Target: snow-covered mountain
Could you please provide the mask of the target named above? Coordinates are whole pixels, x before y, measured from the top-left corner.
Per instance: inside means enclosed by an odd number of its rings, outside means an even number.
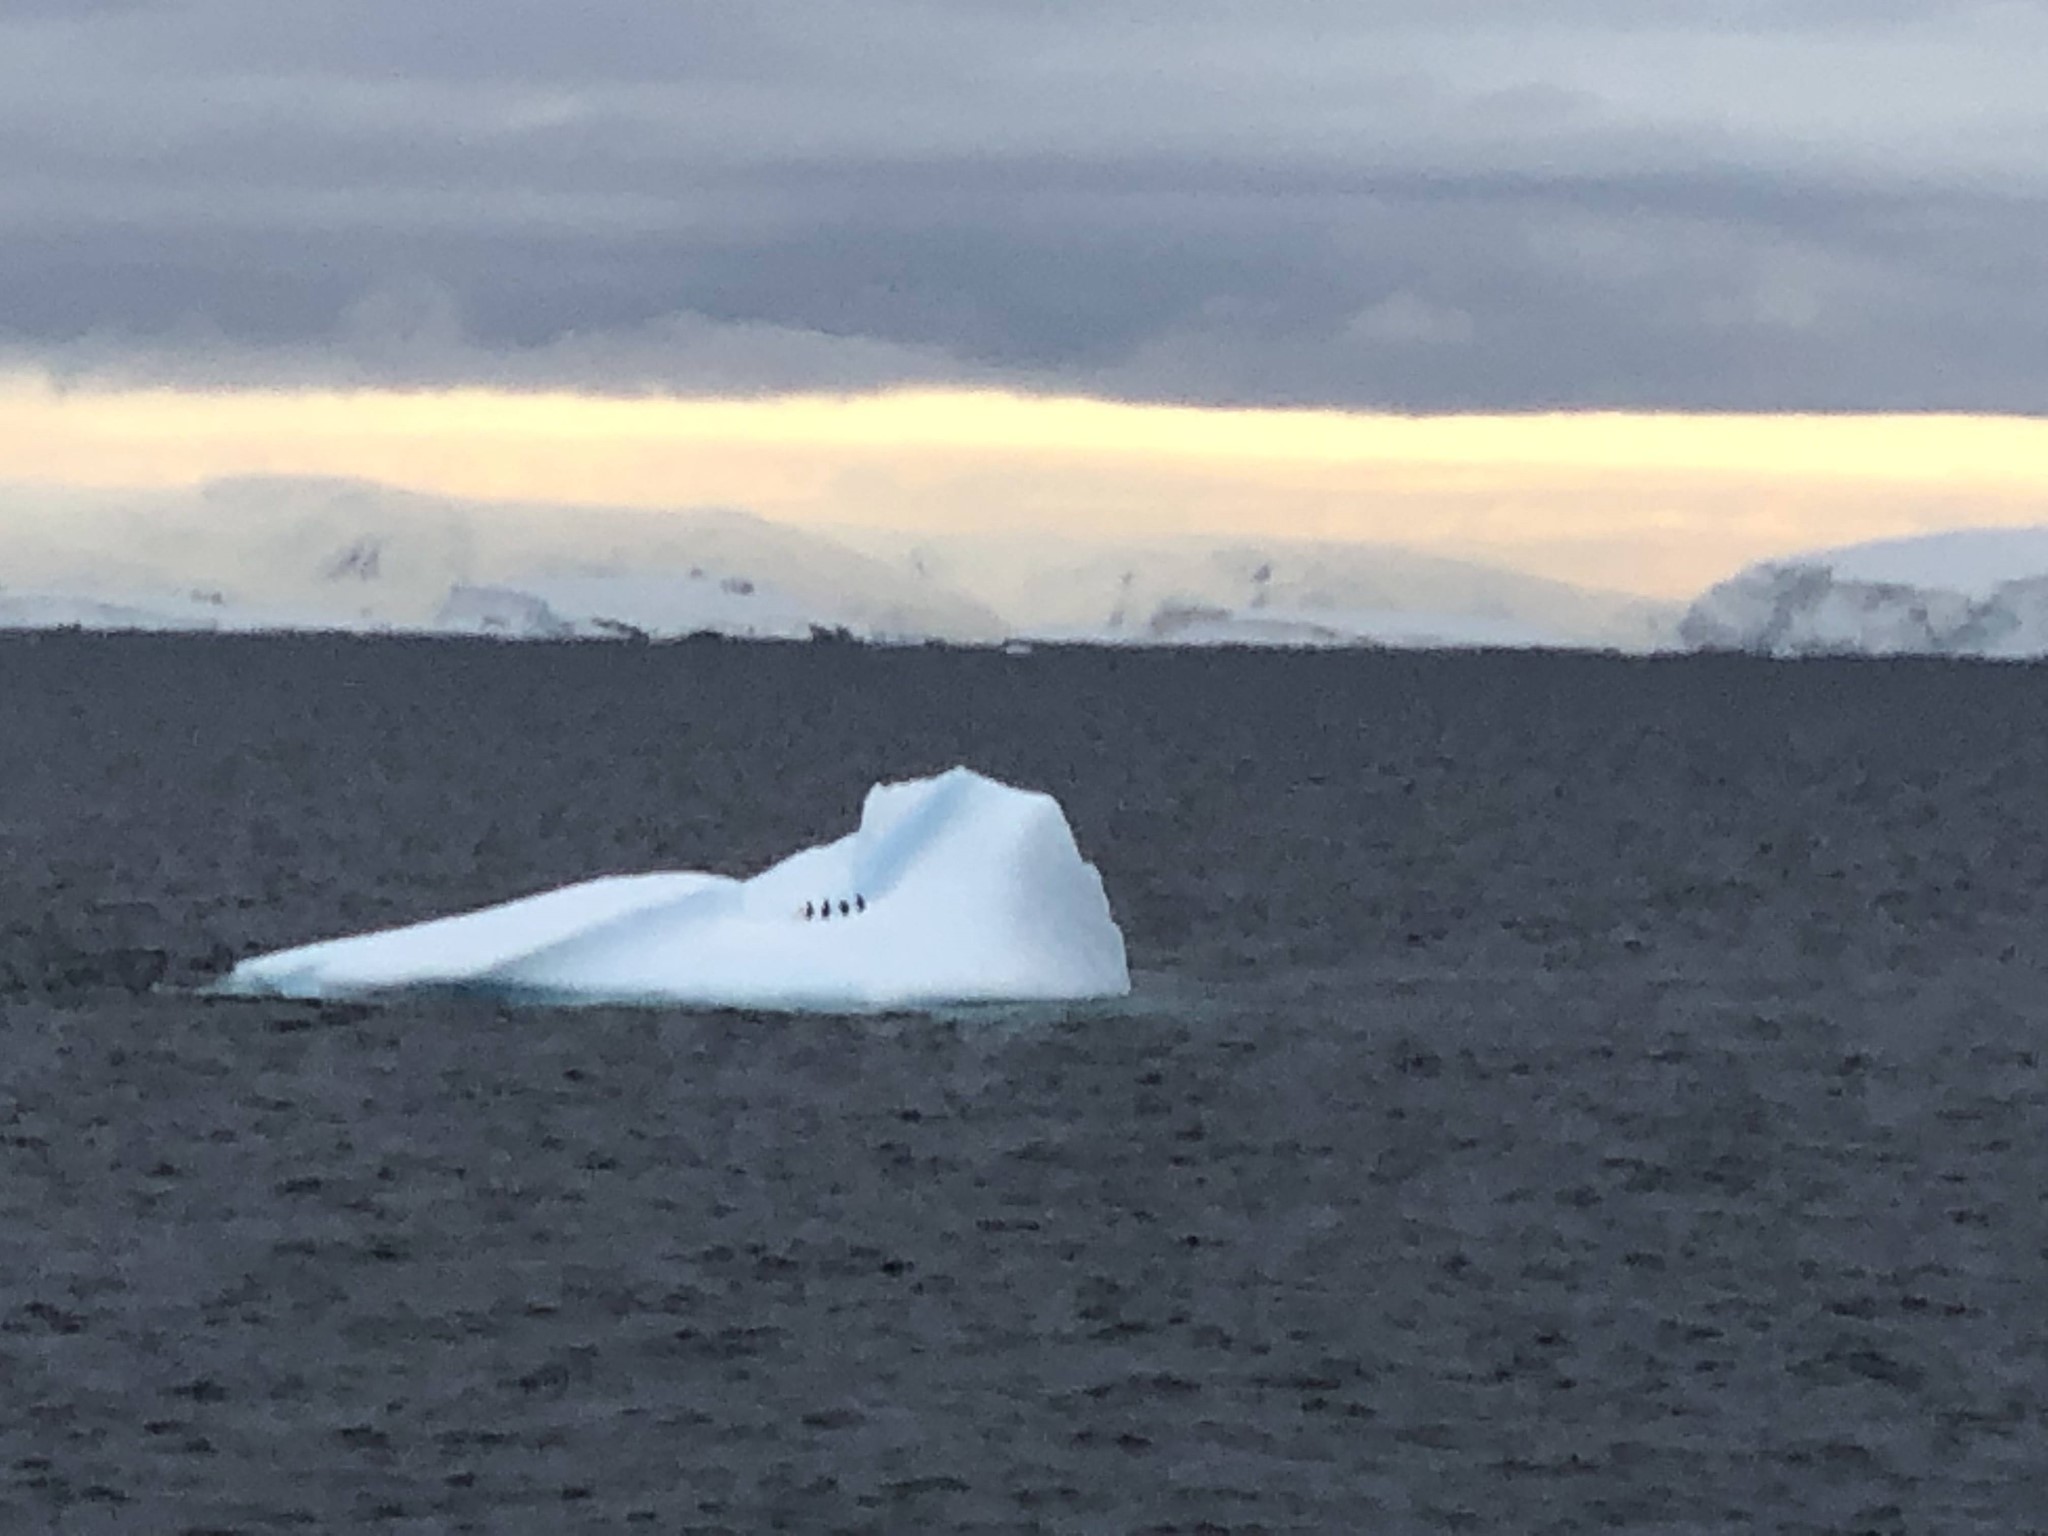
[[[757,637],[804,637],[815,627],[870,638],[998,639],[1005,626],[988,608],[818,535],[724,509],[646,510],[464,501],[344,479],[258,478],[216,482],[188,491],[127,493],[0,489],[0,627],[77,623],[87,627],[433,629],[512,635],[718,632]]]
[[[1788,656],[1818,654],[1934,654],[2016,659],[2048,656],[2048,527],[1962,530],[1855,545],[1758,564],[1711,589],[1692,605],[1678,627],[1687,646]]]
[[[214,482],[186,491],[71,493],[53,496],[28,487],[0,487],[0,585],[13,592],[162,612],[196,604],[192,627],[238,627],[236,616],[253,610],[291,626],[355,627],[405,622],[429,611],[447,589],[448,573],[470,564],[475,550],[461,505],[346,480],[244,479]]]
[[[839,629],[868,638],[922,638],[900,614],[896,626],[856,628],[775,588],[741,577],[719,577],[698,567],[682,574],[634,575],[578,574],[530,577],[515,584],[454,586],[427,627],[435,631],[515,638],[603,638],[672,639],[707,633],[753,639],[807,639],[819,632]]]
[[[187,594],[138,595],[131,600],[115,602],[66,595],[33,592],[18,594],[0,591],[0,629],[82,628],[95,630],[212,631],[253,626],[241,622],[244,615],[206,597]]]
[[[1022,636],[1139,643],[1362,644],[1477,646],[1548,646],[1649,650],[1671,645],[1682,605],[1581,587],[1473,562],[1431,556],[1390,546],[1309,541],[1176,538],[1098,544],[1023,534],[910,535],[839,529],[845,542],[889,559],[927,583],[965,592],[1005,615]]]
[[[727,635],[789,639],[842,630],[858,638],[981,641],[1027,636],[1132,644],[1543,645],[1645,649],[1667,642],[1676,607],[1392,548],[1325,543],[1172,539],[1094,545],[1020,534],[913,537],[869,530],[808,531],[721,509],[648,510],[465,501],[343,479],[260,477],[219,481],[185,491],[103,492],[0,486],[0,628],[39,625],[183,629],[320,628],[426,630],[514,637]]]
[[[1361,646],[1408,649],[1471,649],[1575,648],[1572,638],[1508,619],[1399,610],[1290,609],[1270,606],[1229,610],[1204,605],[1167,603],[1156,609],[1141,631],[1118,630],[1099,632],[1093,637],[1102,643],[1189,645],[1253,645],[1326,648]]]

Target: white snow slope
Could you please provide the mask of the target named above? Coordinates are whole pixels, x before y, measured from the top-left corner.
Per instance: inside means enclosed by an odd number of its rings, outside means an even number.
[[[0,627],[74,622],[90,627],[419,629],[502,634],[685,634],[705,630],[744,636],[807,637],[814,626],[871,638],[998,639],[1005,628],[992,611],[959,594],[937,589],[821,536],[724,509],[647,510],[464,501],[346,480],[257,478],[215,482],[187,492],[86,492],[0,485],[0,589],[17,603],[12,616],[0,609]]]
[[[578,574],[530,576],[504,585],[456,585],[426,627],[438,632],[486,634],[509,638],[679,638],[702,632],[758,639],[805,639],[816,631],[842,628],[866,638],[917,637],[914,616],[900,611],[889,628],[849,622],[843,605],[806,604],[771,585],[696,568],[658,574]]]
[[[1497,648],[1572,648],[1575,642],[1562,633],[1496,617],[1401,610],[1292,609],[1268,606],[1232,610],[1169,602],[1156,609],[1141,631],[1106,630],[1088,637],[1102,643],[1329,648],[1355,646],[1419,649]]]
[[[1760,564],[1713,588],[1694,603],[1680,624],[1680,639],[1695,648],[1741,650],[1780,656],[1819,654],[1930,654],[2015,659],[2048,656],[2048,527],[1964,530],[1843,547]]]
[[[850,1012],[956,1002],[1059,1000],[1120,996],[1130,991],[1125,948],[1095,868],[1082,859],[1058,802],[957,768],[932,778],[875,786],[868,794],[857,831],[835,842],[802,850],[748,880],[690,872],[609,877],[410,927],[306,945],[244,961],[220,984],[224,992],[314,998],[355,996],[405,988],[458,986],[579,1003],[623,1002]]]
[[[0,628],[75,623],[86,627],[402,629],[526,638],[681,636],[705,631],[751,638],[800,638],[841,629],[856,638],[992,642],[1012,635],[1123,644],[1542,646],[1643,650],[1669,645],[1678,606],[1377,545],[1173,538],[1108,544],[977,532],[930,537],[842,528],[832,537],[721,509],[650,510],[460,501],[347,480],[258,478],[220,481],[190,491],[133,493],[0,488]]]
[[[233,627],[238,614],[199,596],[173,594],[138,596],[122,601],[106,601],[63,594],[35,593],[18,594],[0,591],[0,629],[37,629],[76,628],[103,631],[205,631]]]
[[[1385,546],[1312,541],[1187,538],[1091,543],[1026,534],[975,533],[911,535],[838,528],[846,543],[892,561],[926,582],[957,589],[1005,615],[1019,636],[1145,644],[1343,644],[1460,646],[1529,645],[1649,651],[1671,645],[1681,605],[1581,587],[1486,565]]]

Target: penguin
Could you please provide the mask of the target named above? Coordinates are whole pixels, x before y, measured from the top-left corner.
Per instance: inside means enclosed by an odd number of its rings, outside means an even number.
[[[855,911],[864,913],[866,909],[866,904],[863,896],[857,893],[854,899]]]
[[[831,903],[829,898],[821,904],[819,914],[821,919],[828,919],[832,916]]]
[[[804,905],[802,914],[805,920],[811,920],[815,917],[814,904],[807,900]]]
[[[841,917],[849,916],[850,911],[850,905],[843,897],[838,904],[838,910]]]

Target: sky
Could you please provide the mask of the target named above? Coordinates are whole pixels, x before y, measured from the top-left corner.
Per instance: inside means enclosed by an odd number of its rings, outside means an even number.
[[[248,470],[359,473],[435,490],[506,489],[654,505],[720,502],[806,520],[1316,533],[1483,551],[1636,589],[1678,591],[1757,555],[1955,522],[2048,521],[2048,110],[2045,0],[1553,0],[1100,0],[858,0],[858,4],[493,0],[0,0],[0,479],[147,483]]]

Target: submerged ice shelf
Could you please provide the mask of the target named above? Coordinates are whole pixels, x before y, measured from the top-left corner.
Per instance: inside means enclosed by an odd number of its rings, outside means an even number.
[[[690,871],[601,878],[457,916],[274,952],[241,962],[220,984],[227,993],[305,998],[349,997],[410,988],[464,987],[582,1002],[654,1002],[808,1010],[857,1010],[963,1002],[1059,1001],[1125,995],[1130,989],[1124,944],[1096,869],[1082,858],[1058,801],[957,768],[931,778],[874,786],[866,797],[858,830],[835,842],[801,850],[748,880]]]

